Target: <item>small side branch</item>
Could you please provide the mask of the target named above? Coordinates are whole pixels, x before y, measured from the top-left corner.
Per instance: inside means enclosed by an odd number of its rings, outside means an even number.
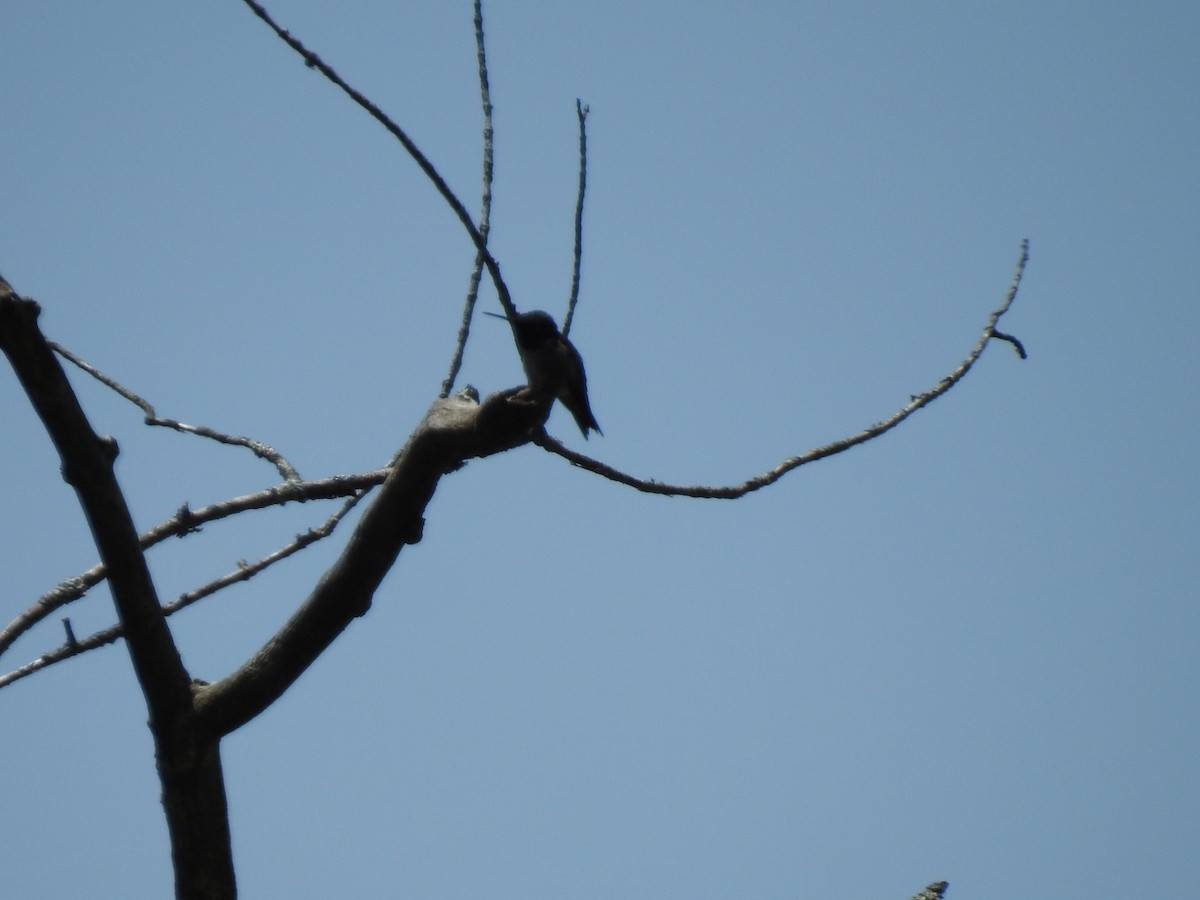
[[[204,426],[191,425],[169,418],[159,416],[150,403],[83,359],[56,342],[50,341],[49,346],[58,354],[140,408],[145,416],[145,424],[170,428],[177,431],[208,438],[228,445],[244,447],[251,450],[255,455],[272,463],[286,481],[297,482],[301,480],[297,471],[283,455],[267,444],[250,438],[222,433]]]
[[[632,476],[568,448],[542,431],[534,437],[534,443],[563,457],[575,465],[609,479],[647,493],[708,499],[736,499],[772,484],[799,467],[842,452],[884,434],[947,392],[968,373],[991,340],[998,339],[1014,343],[1021,357],[1025,358],[1024,347],[1017,339],[996,330],[997,322],[1010,308],[1016,297],[1029,256],[1027,239],[1022,245],[1013,280],[1003,303],[992,312],[979,340],[964,360],[932,389],[911,397],[910,402],[889,417],[853,435],[787,459],[774,468],[736,485],[724,486],[678,485]]]
[[[6,687],[49,666],[97,648],[113,643],[122,636],[123,630],[118,626],[112,627],[95,633],[84,639],[66,643],[62,646],[41,656],[30,662],[0,676],[0,688]]]
[[[1015,299],[1018,292],[1025,268],[1029,259],[1029,242],[1027,239],[1022,242],[1020,255],[1011,284],[1002,305],[995,310],[989,320],[989,326],[985,336],[1001,340],[1012,344],[1021,359],[1027,359],[1027,354],[1023,343],[1014,336],[999,331],[996,326],[1000,318],[1008,311]],[[978,352],[982,352],[981,346]]]
[[[1027,359],[1027,354],[1022,342],[1014,336],[992,329],[992,336],[993,338],[1005,341],[1012,344],[1021,359]]]

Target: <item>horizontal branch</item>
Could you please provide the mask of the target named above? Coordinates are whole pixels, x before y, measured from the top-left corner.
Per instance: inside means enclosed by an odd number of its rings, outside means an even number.
[[[543,431],[534,437],[534,443],[564,458],[579,467],[647,493],[708,499],[736,499],[777,482],[785,475],[802,466],[839,453],[884,434],[947,392],[968,373],[991,340],[1001,340],[1013,344],[1022,360],[1027,356],[1020,340],[996,330],[997,323],[1014,303],[1028,259],[1028,241],[1023,241],[1014,276],[1004,301],[991,314],[979,340],[964,360],[932,389],[910,398],[910,402],[889,417],[853,435],[787,459],[772,469],[736,485],[724,486],[680,485],[635,477],[568,448]]]

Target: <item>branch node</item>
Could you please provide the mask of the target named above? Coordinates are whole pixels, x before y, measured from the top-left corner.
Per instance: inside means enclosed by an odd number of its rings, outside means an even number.
[[[78,648],[78,642],[74,633],[69,617],[63,617],[62,622],[66,636],[66,645],[69,649],[74,650]]]
[[[99,442],[101,451],[107,461],[110,465],[115,461],[120,452],[118,443],[114,437],[107,435],[99,437]]]
[[[193,533],[199,533],[202,529],[200,525],[196,524],[196,518],[190,508],[189,504],[185,502],[181,506],[177,511],[174,518],[178,525],[179,529],[175,536],[181,539],[186,536]]]
[[[422,540],[425,523],[425,517],[416,517],[410,521],[410,527],[402,538],[403,544],[410,545],[414,545],[418,543]]]

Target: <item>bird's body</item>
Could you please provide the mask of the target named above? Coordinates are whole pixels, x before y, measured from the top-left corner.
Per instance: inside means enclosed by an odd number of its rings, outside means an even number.
[[[508,320],[512,326],[530,389],[536,393],[558,399],[573,416],[586,440],[590,428],[603,434],[590,408],[587,391],[586,375],[580,354],[567,338],[562,335],[552,317],[543,311],[537,310],[519,314],[514,320],[492,313],[487,315]]]

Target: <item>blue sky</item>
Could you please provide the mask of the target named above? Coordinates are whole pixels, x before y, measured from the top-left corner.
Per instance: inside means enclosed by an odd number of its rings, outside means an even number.
[[[885,417],[956,366],[1006,291],[1023,237],[1033,246],[1025,284],[1005,327],[1026,342],[1028,361],[995,343],[966,381],[895,431],[735,503],[644,497],[530,447],[470,465],[441,483],[421,544],[406,549],[366,618],[354,624],[279,704],[223,744],[240,884],[244,897],[906,897],[932,880],[950,880],[950,898],[1190,896],[1199,880],[1198,478],[1195,473],[1200,204],[1200,11],[1192,3],[641,3],[494,3],[486,10],[497,150],[492,245],[519,306],[561,314],[570,281],[578,97],[591,106],[583,284],[575,328],[603,435],[585,449],[632,474],[683,483],[731,484]],[[176,417],[273,443],[310,478],[383,464],[433,401],[448,364],[474,250],[452,215],[395,142],[269,33],[242,4],[50,3],[0,9],[0,273],[43,304],[42,329]],[[120,644],[0,690],[0,862],[10,896],[166,897],[172,880],[144,706]],[[479,107],[469,2],[279,2],[269,9],[405,127],[473,210],[479,195]],[[96,558],[77,506],[13,377],[0,377],[4,620]],[[139,526],[272,483],[274,471],[246,453],[142,426],[137,409],[73,374],[95,427],[121,441],[118,469]],[[194,676],[227,674],[289,614],[346,538],[343,531],[311,552],[171,620]],[[150,564],[166,599],[270,552],[332,511],[311,504],[219,525],[153,550]],[[507,328],[480,322],[462,376],[486,394],[522,379]],[[63,641],[58,615],[0,659],[5,672]],[[112,622],[111,602],[100,588],[68,611],[78,635]],[[559,409],[549,429],[574,447],[584,443]]]

